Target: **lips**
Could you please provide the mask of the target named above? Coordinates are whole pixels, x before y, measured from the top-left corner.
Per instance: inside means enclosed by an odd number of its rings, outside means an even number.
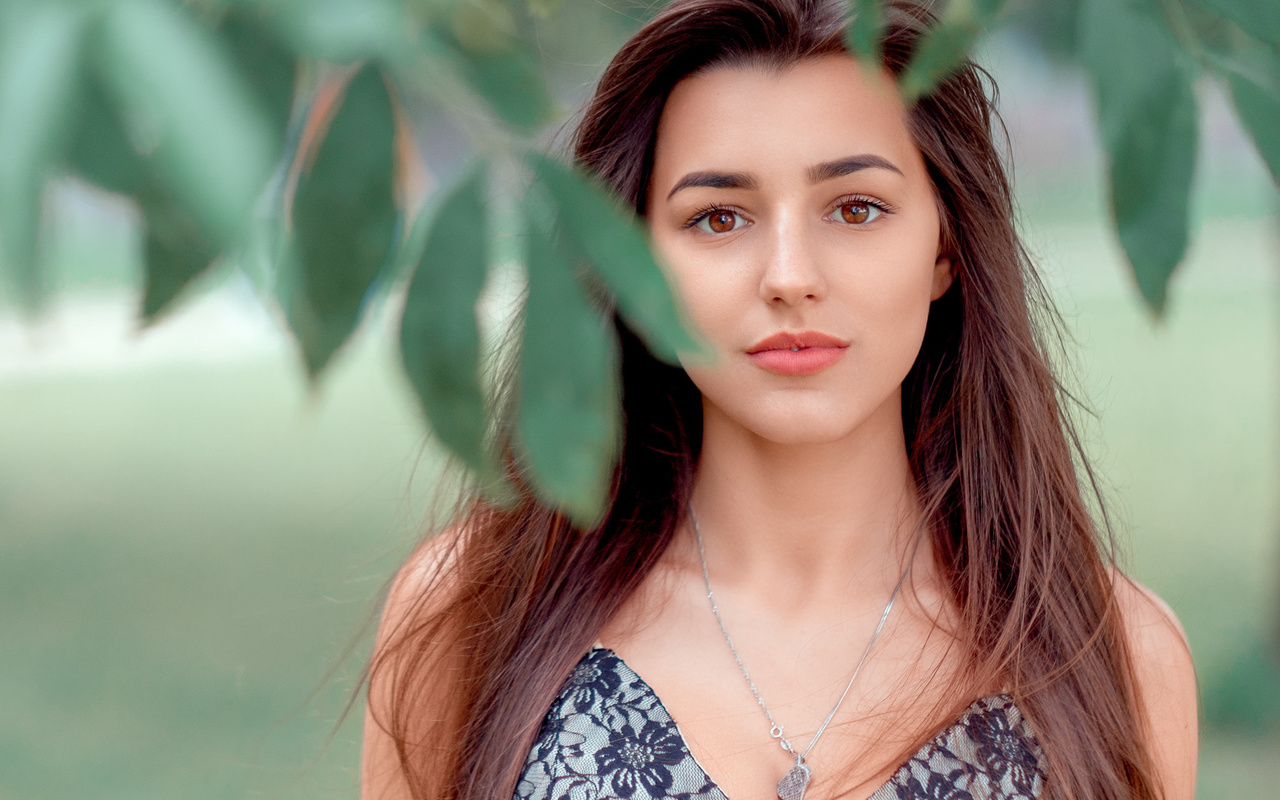
[[[826,334],[810,331],[796,333],[786,332],[775,334],[755,344],[746,351],[749,358],[759,367],[774,374],[797,376],[814,374],[831,366],[843,356],[848,346],[848,342]]]

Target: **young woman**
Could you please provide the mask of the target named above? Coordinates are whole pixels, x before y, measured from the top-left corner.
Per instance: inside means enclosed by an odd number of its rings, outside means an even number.
[[[626,436],[607,517],[595,530],[579,530],[530,494],[513,510],[470,499],[451,528],[419,549],[393,585],[372,665],[363,774],[365,798],[388,798],[784,798],[1065,798],[1192,798],[1196,755],[1195,675],[1179,625],[1166,605],[1109,565],[1109,543],[1081,496],[1077,446],[1047,354],[1048,305],[1015,232],[1009,184],[991,136],[995,113],[977,68],[969,64],[915,104],[905,105],[894,85],[932,14],[916,2],[892,2],[879,72],[863,68],[843,47],[844,5],[840,0],[676,0],[628,42],[609,65],[576,132],[576,159],[608,182],[646,219],[654,246],[715,357],[666,367],[619,320]]]

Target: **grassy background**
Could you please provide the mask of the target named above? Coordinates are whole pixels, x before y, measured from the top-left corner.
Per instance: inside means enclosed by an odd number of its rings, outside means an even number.
[[[318,398],[308,398],[288,358],[280,354],[221,364],[151,366],[144,369],[5,380],[0,387],[0,639],[0,797],[10,800],[33,798],[133,798],[355,797],[359,726],[346,726],[326,748],[326,740],[362,665],[341,655],[357,639],[373,598],[416,530],[424,488],[414,482],[421,434],[378,358],[353,359]]]

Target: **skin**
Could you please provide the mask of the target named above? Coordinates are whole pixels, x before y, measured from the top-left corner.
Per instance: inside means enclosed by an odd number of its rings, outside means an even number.
[[[975,697],[957,694],[948,676],[961,668],[943,627],[950,613],[926,543],[912,551],[919,514],[902,432],[901,385],[921,345],[930,304],[952,285],[951,261],[939,249],[939,212],[922,157],[908,133],[902,103],[888,78],[867,73],[848,57],[827,55],[779,71],[750,67],[717,68],[686,79],[673,89],[660,119],[648,203],[650,236],[695,324],[713,348],[714,359],[684,363],[703,396],[705,438],[692,498],[704,539],[711,582],[726,625],[770,710],[798,749],[803,749],[839,697],[908,561],[912,577],[839,715],[807,758],[815,777],[805,798],[867,797],[889,778],[912,742],[946,724]],[[601,636],[659,695],[700,764],[730,798],[767,798],[792,761],[777,745],[710,612],[692,530],[687,524],[636,595]],[[1196,709],[1194,674],[1178,621],[1157,597],[1117,574],[1117,590],[1135,661],[1147,726],[1168,800],[1190,800],[1195,785]],[[759,341],[778,332],[818,331],[849,344],[835,364],[810,376],[779,375],[763,369],[747,354]],[[406,798],[389,740],[375,725],[365,724],[364,797]],[[390,630],[413,598],[417,570],[408,568],[394,590],[383,623]],[[880,165],[814,175],[814,166],[846,161],[855,155]],[[715,186],[676,187],[698,173],[720,174]]]

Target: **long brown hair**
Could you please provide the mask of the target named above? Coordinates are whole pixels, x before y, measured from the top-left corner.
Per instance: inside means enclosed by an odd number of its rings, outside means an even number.
[[[940,574],[954,604],[968,675],[999,676],[1034,728],[1046,755],[1048,796],[1070,800],[1158,798],[1108,564],[1110,529],[1095,524],[1082,497],[1080,478],[1097,495],[1048,359],[1056,317],[1015,231],[1010,184],[993,136],[994,87],[982,69],[968,62],[908,110],[908,126],[932,179],[955,276],[951,289],[932,305],[922,348],[903,386],[903,417],[910,462]],[[701,397],[682,370],[659,362],[618,318],[625,438],[606,519],[593,530],[581,530],[527,492],[515,506],[500,507],[473,496],[461,505],[447,550],[402,622],[374,657],[370,693],[389,698],[389,709],[374,716],[397,742],[402,767],[415,798],[478,800],[510,798],[542,720],[576,662],[658,561],[684,517],[701,441]],[[676,82],[713,65],[766,63],[781,68],[807,58],[845,51],[846,8],[843,0],[675,0],[632,38],[609,64],[575,132],[574,155],[643,215],[658,117]],[[892,0],[883,37],[883,67],[899,76],[934,16],[922,3]]]

